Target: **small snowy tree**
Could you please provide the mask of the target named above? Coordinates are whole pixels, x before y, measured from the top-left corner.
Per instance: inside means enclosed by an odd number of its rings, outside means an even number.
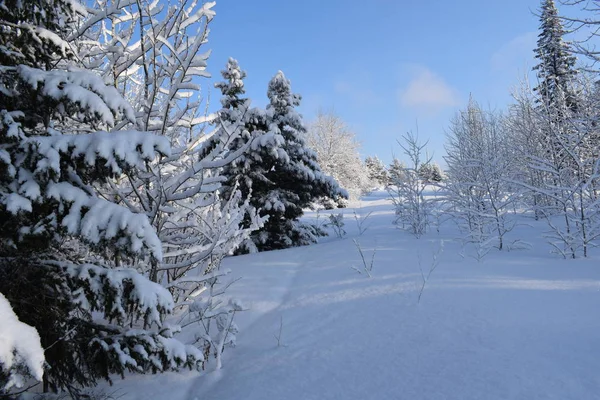
[[[449,211],[467,233],[467,241],[476,243],[484,247],[494,241],[499,249],[503,249],[506,233],[512,229],[513,224],[508,217],[518,194],[514,186],[509,183],[514,177],[512,165],[514,165],[502,117],[492,112],[483,111],[472,98],[466,109],[459,112],[451,122],[446,149],[447,155],[445,159],[448,166],[447,178],[443,184],[446,194],[446,199],[451,206]]]
[[[403,136],[403,140],[398,142],[409,160],[410,164],[397,175],[391,175],[391,183],[388,190],[392,197],[396,210],[397,219],[396,223],[401,224],[402,228],[407,230],[419,238],[427,232],[430,224],[433,202],[425,197],[426,182],[421,179],[419,175],[419,169],[421,165],[430,163],[432,159],[424,158],[425,148],[427,144],[419,142],[418,136],[410,132]]]
[[[369,172],[361,160],[359,152],[360,144],[357,140],[355,135],[340,117],[332,113],[319,112],[315,121],[309,125],[307,135],[307,145],[317,154],[317,160],[324,173],[333,177],[341,187],[348,191],[352,199],[356,199],[362,194],[371,188],[371,183],[369,177]]]

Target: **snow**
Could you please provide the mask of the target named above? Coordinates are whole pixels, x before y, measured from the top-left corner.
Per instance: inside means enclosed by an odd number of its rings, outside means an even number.
[[[344,212],[347,235],[341,239],[330,236],[317,245],[227,258],[223,266],[242,279],[230,287],[227,294],[243,302],[246,310],[237,314],[237,347],[223,352],[223,368],[202,373],[164,374],[157,376],[131,376],[114,386],[123,400],[152,398],[221,400],[248,399],[447,399],[593,399],[600,393],[600,350],[598,310],[600,306],[600,272],[597,258],[564,260],[552,255],[542,236],[546,224],[528,219],[507,235],[529,241],[533,249],[513,252],[491,250],[480,263],[473,251],[453,239],[459,235],[451,221],[418,239],[394,226],[394,209],[385,192],[376,192],[343,210],[309,212],[306,218],[325,223],[329,214]],[[370,278],[353,270],[363,268],[360,255],[352,239],[358,240],[368,262],[376,249]],[[418,302],[422,281],[421,268],[426,277],[437,251],[439,263],[428,279]],[[354,218],[354,210],[367,229],[361,236]]]
[[[48,184],[47,197],[53,198],[62,203],[68,203],[68,213],[61,223],[67,230],[69,234],[78,235],[94,244],[98,244],[102,240],[118,239],[115,245],[135,253],[139,253],[146,249],[159,261],[162,257],[162,245],[146,215],[132,212],[128,209],[103,199],[89,196],[86,192],[66,182]]]
[[[89,71],[72,68],[67,71],[59,70],[47,71],[22,65],[18,65],[16,71],[22,80],[28,84],[35,90],[40,90],[42,95],[61,101],[78,103],[81,108],[99,116],[100,120],[108,125],[113,126],[115,121],[114,114],[123,114],[130,122],[135,120],[134,112],[129,104],[119,93],[115,87],[105,85],[101,77]]]
[[[4,388],[0,386],[0,394],[3,389],[9,389],[14,386],[18,387],[22,387],[26,381],[26,377],[25,372],[37,380],[41,380],[43,375],[44,352],[41,346],[39,334],[34,328],[20,321],[12,309],[6,298],[0,293],[0,332],[0,366],[3,371],[9,371],[8,381]]]

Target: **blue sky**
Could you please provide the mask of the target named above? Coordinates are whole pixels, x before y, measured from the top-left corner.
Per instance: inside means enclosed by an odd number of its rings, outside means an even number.
[[[398,0],[347,1],[338,0],[272,1],[261,0],[247,1],[219,0],[214,9],[218,13],[212,23],[208,46],[213,50],[208,66],[214,81],[230,56],[236,58],[247,72],[246,86],[248,95],[256,106],[265,106],[267,81],[280,69],[291,80],[293,90],[304,97],[300,110],[308,123],[319,109],[334,110],[356,133],[362,144],[362,155],[376,155],[388,163],[394,154],[400,155],[401,151],[396,141],[405,131],[418,129],[420,137],[430,141],[430,150],[438,162],[442,163],[444,135],[450,118],[459,108],[464,107],[471,93],[481,104],[492,108],[505,106],[510,100],[510,90],[534,64],[533,53],[537,35],[538,19],[533,13],[539,8],[540,0],[505,0],[501,1],[455,0],[402,1]],[[218,92],[211,89],[213,107],[218,106]]]

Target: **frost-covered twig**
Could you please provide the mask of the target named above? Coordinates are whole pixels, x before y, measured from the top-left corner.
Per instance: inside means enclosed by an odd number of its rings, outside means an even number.
[[[437,250],[432,255],[432,261],[427,275],[425,275],[422,267],[421,258],[420,254],[418,254],[418,262],[419,268],[421,275],[422,280],[422,284],[419,291],[418,298],[418,304],[419,304],[424,291],[426,285],[429,280],[431,275],[436,268],[439,264],[439,257],[443,251],[443,241],[441,241],[439,246]]]
[[[371,273],[373,269],[374,263],[374,259],[376,254],[377,248],[373,249],[373,252],[371,258],[370,263],[367,263],[366,259],[361,246],[357,239],[353,239],[353,242],[358,250],[360,255],[363,266],[362,271],[357,268],[353,266],[351,268],[358,272],[362,274],[363,272],[370,278],[372,277]]]
[[[277,340],[277,347],[287,347],[287,345],[283,344],[283,340],[282,342],[283,336],[282,337],[283,331],[283,317],[281,314],[280,321],[280,322],[278,334],[274,334],[275,339]]]
[[[363,236],[362,235],[368,228],[369,227],[364,225],[367,220],[371,215],[372,211],[363,217],[364,216],[360,216],[355,209],[353,212],[354,218],[356,222],[358,230],[359,236]]]

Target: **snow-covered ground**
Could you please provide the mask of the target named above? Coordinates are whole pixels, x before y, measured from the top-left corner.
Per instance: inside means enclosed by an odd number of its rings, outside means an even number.
[[[202,374],[189,372],[147,376],[131,376],[105,391],[121,399],[265,400],[352,399],[600,399],[600,259],[563,260],[551,253],[541,237],[544,222],[516,227],[511,236],[531,242],[532,249],[508,252],[491,251],[481,262],[452,238],[458,234],[450,222],[419,240],[393,226],[394,212],[385,192],[378,192],[344,210],[347,234],[345,238],[328,237],[318,245],[230,258],[223,263],[242,279],[230,288],[229,294],[241,300],[249,310],[236,316],[240,331],[237,348],[226,350],[223,369]],[[376,250],[371,278],[352,269],[363,267],[354,239],[359,242],[368,263]],[[417,301],[422,284],[421,268],[427,276],[437,252],[439,262]],[[360,236],[352,211],[361,217],[373,212],[364,224],[369,228]],[[323,223],[327,213],[321,213],[319,220]]]

